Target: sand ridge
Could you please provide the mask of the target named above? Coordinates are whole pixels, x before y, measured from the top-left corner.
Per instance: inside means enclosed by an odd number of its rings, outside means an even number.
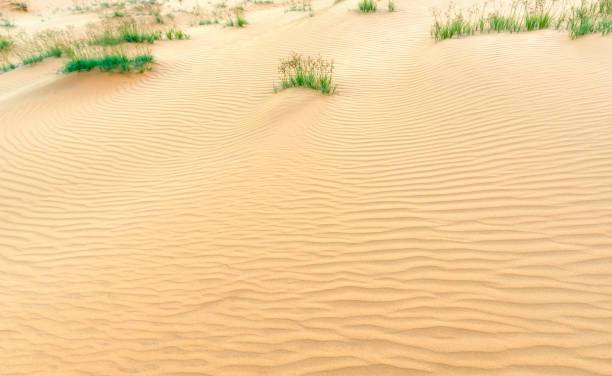
[[[362,15],[354,12],[356,1],[317,4],[314,17],[271,7],[249,17],[250,24],[242,30],[207,27],[190,29],[191,40],[154,45],[158,62],[153,71],[130,77],[100,74],[58,75],[55,64],[22,68],[0,76],[0,142],[0,372],[4,375],[522,375],[612,375],[612,150],[611,38],[594,35],[573,42],[557,31],[482,36],[434,43],[429,37],[430,7],[446,3],[396,1],[397,12]],[[272,92],[279,60],[294,51],[335,59],[338,94],[332,97],[304,89]],[[22,78],[32,84],[26,87],[14,83]]]

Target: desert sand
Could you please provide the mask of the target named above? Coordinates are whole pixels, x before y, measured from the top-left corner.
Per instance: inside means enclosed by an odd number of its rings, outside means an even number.
[[[223,376],[556,375],[612,375],[612,37],[592,34],[573,41],[555,29],[527,33],[482,35],[436,42],[429,36],[432,6],[447,7],[446,0],[397,1],[395,13],[359,14],[356,0],[313,2],[313,12],[286,12],[279,4],[261,4],[247,9],[248,27],[187,26],[190,40],[157,42],[151,47],[157,61],[152,70],[141,74],[58,73],[62,61],[54,58],[0,75],[0,375],[206,375]],[[336,95],[300,88],[274,93],[278,62],[293,51],[335,60]],[[13,14],[17,27],[41,28],[40,13],[55,27],[96,22],[96,13],[61,12],[73,2],[32,0],[29,14]]]

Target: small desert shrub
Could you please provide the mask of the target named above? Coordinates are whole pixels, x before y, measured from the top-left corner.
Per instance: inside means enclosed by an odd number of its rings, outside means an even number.
[[[358,4],[359,10],[362,12],[367,13],[372,12],[376,12],[377,8],[376,0],[361,0]]]
[[[583,1],[580,6],[572,7],[567,23],[567,27],[570,32],[570,37],[574,39],[589,33],[600,32],[604,35],[612,32],[612,0],[598,0],[591,2]]]
[[[390,12],[394,12],[395,10],[395,6],[394,1],[390,0],[388,2],[388,11]]]
[[[333,94],[336,89],[333,79],[333,75],[334,65],[333,61],[328,61],[319,56],[315,58],[311,57],[307,57],[293,52],[292,56],[282,61],[278,69],[280,77],[280,87],[275,88],[276,91],[282,90],[293,87],[306,87],[318,90],[325,94]]]
[[[106,52],[97,56],[83,56],[75,57],[66,63],[63,69],[63,73],[90,71],[94,69],[105,72],[120,72],[124,73],[134,71],[142,72],[149,69],[154,60],[153,56],[149,52],[141,53],[131,57],[122,52]]]

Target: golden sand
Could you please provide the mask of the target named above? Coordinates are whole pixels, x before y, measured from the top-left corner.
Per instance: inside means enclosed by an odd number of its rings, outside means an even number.
[[[446,6],[447,2],[397,0],[395,13],[357,14],[355,0],[314,2],[315,16],[271,6],[248,12],[249,25],[242,29],[208,26],[189,29],[191,40],[155,43],[156,67],[143,75],[57,74],[61,62],[55,59],[0,74],[0,375],[208,375],[221,376],[556,375],[611,375],[612,366],[612,38],[593,34],[572,42],[565,33],[552,30],[530,33],[485,35],[436,43],[429,37],[432,6]],[[277,66],[292,50],[335,60],[337,95],[327,97],[313,90],[293,89],[274,94]]]

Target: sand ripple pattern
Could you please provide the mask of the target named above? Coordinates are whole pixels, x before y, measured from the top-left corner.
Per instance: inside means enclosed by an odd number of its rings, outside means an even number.
[[[290,22],[253,22],[243,30],[201,28],[189,41],[156,46],[159,64],[155,71],[133,79],[92,74],[63,77],[46,86],[4,97],[0,105],[0,375],[236,375],[365,375],[612,375],[612,127],[612,39],[593,36],[575,42],[555,31],[516,35],[489,35],[435,44],[428,38],[429,3],[398,2],[398,13],[363,16],[349,11],[356,4],[347,1]],[[337,63],[338,95],[329,98],[301,89],[272,94],[277,62],[298,46],[301,52],[332,57]]]

